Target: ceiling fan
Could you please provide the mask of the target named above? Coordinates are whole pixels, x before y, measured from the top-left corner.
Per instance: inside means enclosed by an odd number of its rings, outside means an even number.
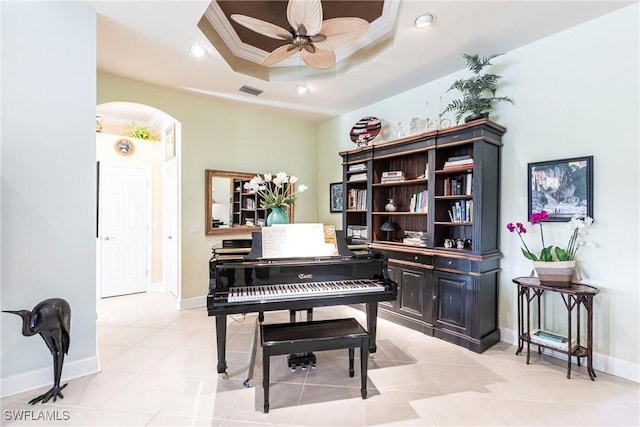
[[[271,38],[287,42],[287,44],[276,49],[264,59],[263,65],[271,66],[299,52],[303,61],[311,67],[318,69],[326,69],[332,67],[336,60],[334,49],[338,48],[354,41],[366,33],[369,24],[366,20],[354,17],[334,18],[323,21],[322,5],[320,0],[289,0],[287,7],[287,19],[292,29],[287,30],[277,25],[244,15],[236,14],[231,15],[232,19],[239,24],[253,31]]]

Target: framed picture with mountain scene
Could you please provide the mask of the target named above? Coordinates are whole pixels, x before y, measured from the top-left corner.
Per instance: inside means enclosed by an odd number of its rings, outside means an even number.
[[[593,217],[593,156],[571,158],[533,163],[528,163],[528,210],[529,218],[532,213],[544,210],[548,212],[550,218],[546,221],[568,222],[574,214]]]

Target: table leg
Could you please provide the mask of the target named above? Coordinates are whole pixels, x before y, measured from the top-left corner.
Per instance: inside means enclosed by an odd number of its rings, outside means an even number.
[[[531,309],[530,305],[531,303],[530,292],[530,288],[526,288],[527,310],[527,324],[526,328],[527,332],[527,356],[526,363],[529,364],[530,362],[530,352],[531,338],[530,317],[530,313]]]
[[[586,299],[585,306],[587,313],[587,366],[588,372],[592,381],[596,380],[595,379],[596,375],[595,371],[593,367],[593,352],[592,348],[593,334],[592,320],[593,314],[593,296],[587,296]]]
[[[572,327],[572,308],[573,310],[572,301],[572,297],[568,295],[566,299],[564,295],[562,295],[564,301],[567,309],[568,320],[567,355],[567,379],[570,379],[571,369],[571,357],[572,351],[571,347]]]
[[[523,306],[522,302],[523,294],[523,288],[519,284],[517,287],[517,311],[518,333],[518,347],[515,354],[518,355],[522,352],[524,340],[523,342]]]

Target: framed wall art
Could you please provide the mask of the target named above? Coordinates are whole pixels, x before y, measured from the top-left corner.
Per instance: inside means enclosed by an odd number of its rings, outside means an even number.
[[[548,221],[568,222],[574,214],[593,217],[593,156],[580,157],[532,163],[528,163],[528,214],[542,210],[546,210],[549,215]]]
[[[330,183],[330,212],[334,213],[335,212],[342,212],[344,205],[343,182],[337,182],[335,183]]]

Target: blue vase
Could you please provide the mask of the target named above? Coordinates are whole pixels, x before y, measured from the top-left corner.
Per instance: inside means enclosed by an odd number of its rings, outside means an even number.
[[[267,217],[266,222],[267,226],[270,226],[274,224],[285,224],[289,223],[286,211],[282,208],[276,207],[271,209],[271,211]]]

